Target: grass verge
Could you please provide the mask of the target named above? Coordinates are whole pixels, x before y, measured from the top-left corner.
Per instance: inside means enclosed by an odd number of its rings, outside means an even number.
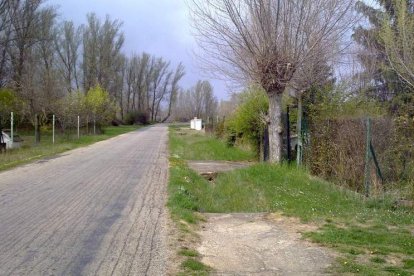
[[[103,134],[82,136],[78,139],[74,136],[57,136],[55,144],[53,146],[51,134],[46,132],[42,135],[42,139],[40,145],[34,145],[34,137],[30,136],[22,136],[24,143],[21,149],[9,150],[5,153],[0,154],[0,171],[12,168],[21,165],[29,163],[33,161],[52,156],[62,153],[66,151],[85,146],[117,136],[129,132],[136,130],[140,127],[136,126],[124,126],[112,127],[103,128]]]
[[[233,147],[229,147],[224,143],[218,139],[214,139],[201,133],[177,126],[171,126],[169,131],[173,134],[170,137],[170,148],[173,156],[177,156],[182,159],[187,160],[208,160],[243,161],[255,160],[255,154],[249,151],[239,149]]]
[[[255,155],[251,152],[227,146],[222,141],[212,138],[200,133],[183,128],[179,126],[171,126],[170,129],[169,141],[171,157],[170,158],[170,172],[169,195],[168,207],[180,233],[178,241],[180,250],[177,252],[182,261],[179,275],[207,275],[211,268],[203,264],[197,251],[190,248],[196,243],[198,238],[195,232],[197,228],[197,222],[202,221],[203,217],[198,211],[197,204],[195,204],[196,199],[192,197],[181,183],[182,180],[189,183],[194,180],[198,180],[200,185],[204,184],[197,174],[188,168],[185,160],[217,160],[240,161],[247,161],[255,159]]]
[[[209,151],[206,159],[223,160],[224,154],[210,149],[220,143],[225,146],[221,141],[198,134],[183,134],[179,128],[172,128],[170,132],[171,166],[170,172],[169,199],[168,205],[174,218],[179,222],[183,231],[188,231],[188,225],[195,225],[202,219],[201,212],[225,213],[232,212],[282,212],[286,215],[300,218],[303,223],[312,223],[320,226],[317,232],[304,233],[304,237],[313,241],[332,248],[341,253],[334,272],[367,275],[414,275],[414,215],[412,209],[395,208],[392,198],[384,198],[367,200],[359,195],[339,188],[332,184],[311,176],[304,171],[285,165],[275,166],[267,164],[259,164],[246,169],[220,174],[213,185],[188,168],[186,159],[194,160],[207,154],[200,151]],[[228,155],[232,158],[238,154],[232,152]],[[226,151],[239,151],[229,147]],[[187,146],[197,143],[197,147]],[[239,156],[248,158],[248,154]]]

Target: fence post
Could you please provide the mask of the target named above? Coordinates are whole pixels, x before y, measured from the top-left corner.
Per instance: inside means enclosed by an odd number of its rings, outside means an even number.
[[[52,124],[52,141],[54,145],[55,143],[55,115],[53,115]]]
[[[77,119],[77,134],[79,140],[80,138],[80,116],[78,116]]]
[[[11,112],[11,129],[10,127],[11,135],[11,146],[13,149],[14,137],[14,114],[15,113]]]
[[[370,196],[371,181],[370,177],[370,173],[371,149],[371,141],[372,137],[371,132],[371,119],[367,117],[366,122],[366,150],[365,165],[364,178],[365,196],[368,197]]]
[[[292,158],[291,155],[291,143],[290,126],[290,108],[288,104],[287,108],[286,121],[287,119],[286,127],[287,125],[286,129],[287,147],[287,159],[290,164]]]
[[[303,154],[302,149],[303,151],[303,142],[302,131],[303,111],[302,97],[303,96],[299,95],[298,100],[298,114],[297,133],[297,140],[298,138],[297,145],[297,166],[301,166],[302,164]]]

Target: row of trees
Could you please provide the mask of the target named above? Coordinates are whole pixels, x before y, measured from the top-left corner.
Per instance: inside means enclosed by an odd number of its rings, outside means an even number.
[[[125,37],[122,31],[122,21],[113,20],[108,16],[102,20],[95,13],[87,14],[87,24],[78,26],[72,21],[59,22],[56,7],[48,6],[46,0],[0,0],[0,86],[4,100],[0,104],[9,106],[2,108],[3,118],[7,115],[6,110],[13,109],[20,117],[38,125],[46,121],[50,113],[58,113],[62,124],[71,120],[67,116],[72,116],[75,111],[70,106],[79,105],[80,97],[88,97],[89,91],[100,91],[107,94],[115,108],[109,108],[113,115],[103,114],[94,114],[95,120],[106,120],[115,118],[115,112],[121,120],[129,113],[139,114],[151,121],[167,121],[173,113],[178,95],[187,93],[181,91],[180,82],[185,74],[184,66],[180,64],[174,68],[168,60],[145,53],[127,56],[123,51]],[[206,90],[211,100],[213,93],[208,83],[202,82],[202,94]],[[197,109],[191,116],[201,115]],[[98,110],[105,110],[104,103]]]
[[[213,119],[217,115],[218,109],[218,101],[213,92],[213,89],[211,85],[208,81],[198,81],[196,85],[190,89],[185,91],[182,91],[178,94],[175,106],[174,118],[179,121],[188,121],[195,117],[201,118],[205,120]]]

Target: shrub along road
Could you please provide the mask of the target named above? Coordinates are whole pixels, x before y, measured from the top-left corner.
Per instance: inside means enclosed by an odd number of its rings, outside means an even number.
[[[162,275],[166,273],[166,215],[165,208],[168,164],[167,155],[167,126],[155,126],[144,130],[122,135],[90,146],[72,151],[58,157],[44,160],[9,171],[0,174],[0,275],[110,275]]]

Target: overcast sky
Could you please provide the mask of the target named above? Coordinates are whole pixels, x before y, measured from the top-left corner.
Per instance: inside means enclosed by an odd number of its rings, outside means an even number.
[[[181,84],[185,89],[193,86],[198,79],[209,79],[215,88],[215,93],[219,99],[227,98],[227,91],[223,82],[210,79],[198,67],[194,61],[193,51],[196,46],[191,34],[187,9],[184,0],[75,0],[48,0],[47,4],[57,6],[61,20],[72,20],[78,24],[82,24],[86,22],[86,13],[94,12],[103,19],[108,15],[113,19],[119,19],[124,23],[123,28],[126,40],[124,46],[124,50],[125,54],[147,52],[154,55],[163,57],[167,60],[171,61],[173,66],[177,66],[180,61],[186,66],[186,74]]]

